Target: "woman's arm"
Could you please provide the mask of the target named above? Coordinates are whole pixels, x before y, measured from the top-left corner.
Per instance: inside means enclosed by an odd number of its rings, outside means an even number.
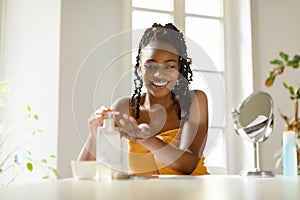
[[[102,126],[103,124],[103,120],[106,112],[110,111],[115,110],[119,111],[121,115],[125,113],[128,113],[129,105],[129,99],[130,98],[126,97],[125,98],[121,98],[115,101],[113,105],[109,108],[102,106],[92,114],[88,121],[89,133],[89,135],[81,151],[78,156],[77,160],[82,160],[80,161],[87,160],[96,160],[96,156],[97,142],[98,127]],[[116,116],[116,120],[118,120],[118,116]]]
[[[93,134],[89,134],[88,138],[80,152],[77,159],[78,161],[95,160],[96,160],[96,138],[91,135]]]
[[[165,164],[178,171],[185,174],[189,174],[193,172],[198,163],[203,151],[206,141],[208,125],[208,113],[207,98],[204,92],[200,91],[195,91],[192,95],[192,104],[190,110],[190,115],[188,119],[183,126],[182,130],[180,143],[179,148],[174,147],[155,137],[143,138],[136,138],[135,136],[140,134],[145,135],[151,135],[151,133],[138,133],[131,130],[129,132],[128,127],[132,128],[135,127],[134,130],[144,132],[140,129],[136,129],[138,125],[134,125],[135,122],[133,118],[126,117],[120,123],[121,127],[125,133],[123,133],[128,139],[139,142],[146,148],[150,151],[157,157]],[[151,128],[147,130],[151,130]]]
[[[97,134],[98,127],[103,125],[103,120],[104,118],[103,113],[111,109],[109,109],[103,106],[92,114],[88,121],[89,133],[88,137],[77,159],[78,160],[82,161],[87,160],[96,160],[96,150]]]
[[[89,134],[87,139],[85,143],[78,156],[77,160],[83,161],[86,160],[96,160],[97,139],[98,131],[98,127],[102,126],[105,115],[105,113],[110,111],[113,110],[104,106],[102,106],[92,114],[88,121]]]
[[[206,94],[202,91],[196,89],[192,95],[193,99],[193,102],[190,109],[190,115],[188,120],[184,126],[183,127],[182,135],[181,137],[180,148],[183,149],[188,149],[194,154],[200,157],[204,154],[203,153],[205,146],[207,137],[208,125],[208,103]]]

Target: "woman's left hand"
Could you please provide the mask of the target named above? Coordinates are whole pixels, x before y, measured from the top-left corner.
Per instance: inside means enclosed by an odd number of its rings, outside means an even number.
[[[143,123],[138,125],[135,119],[127,114],[124,114],[120,120],[118,126],[119,126],[119,130],[122,136],[131,141],[137,142],[141,142],[155,135],[148,124]]]

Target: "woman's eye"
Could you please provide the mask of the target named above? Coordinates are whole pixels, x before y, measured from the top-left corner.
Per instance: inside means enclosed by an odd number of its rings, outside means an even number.
[[[166,70],[170,70],[174,68],[174,66],[164,66],[165,71]]]
[[[152,71],[157,70],[160,68],[163,70],[166,70],[167,71],[172,69],[176,67],[172,66],[169,66],[165,65],[161,66],[149,64],[145,65],[144,64],[144,68],[147,70],[154,70]]]
[[[154,70],[158,68],[154,65],[145,65],[144,68],[145,66],[146,70]]]

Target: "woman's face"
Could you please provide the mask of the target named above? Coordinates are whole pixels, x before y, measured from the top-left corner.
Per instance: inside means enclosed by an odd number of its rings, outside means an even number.
[[[145,47],[141,51],[139,72],[142,74],[143,82],[149,93],[158,98],[167,96],[175,85],[177,81],[178,77],[179,63],[179,57],[175,48],[167,43],[154,41],[150,43]]]

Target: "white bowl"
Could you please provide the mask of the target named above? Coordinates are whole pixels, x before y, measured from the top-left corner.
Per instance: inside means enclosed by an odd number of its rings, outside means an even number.
[[[84,179],[91,180],[95,178],[96,174],[96,161],[77,161],[73,160],[72,162],[71,160],[71,165],[72,173],[73,177],[77,179]]]

